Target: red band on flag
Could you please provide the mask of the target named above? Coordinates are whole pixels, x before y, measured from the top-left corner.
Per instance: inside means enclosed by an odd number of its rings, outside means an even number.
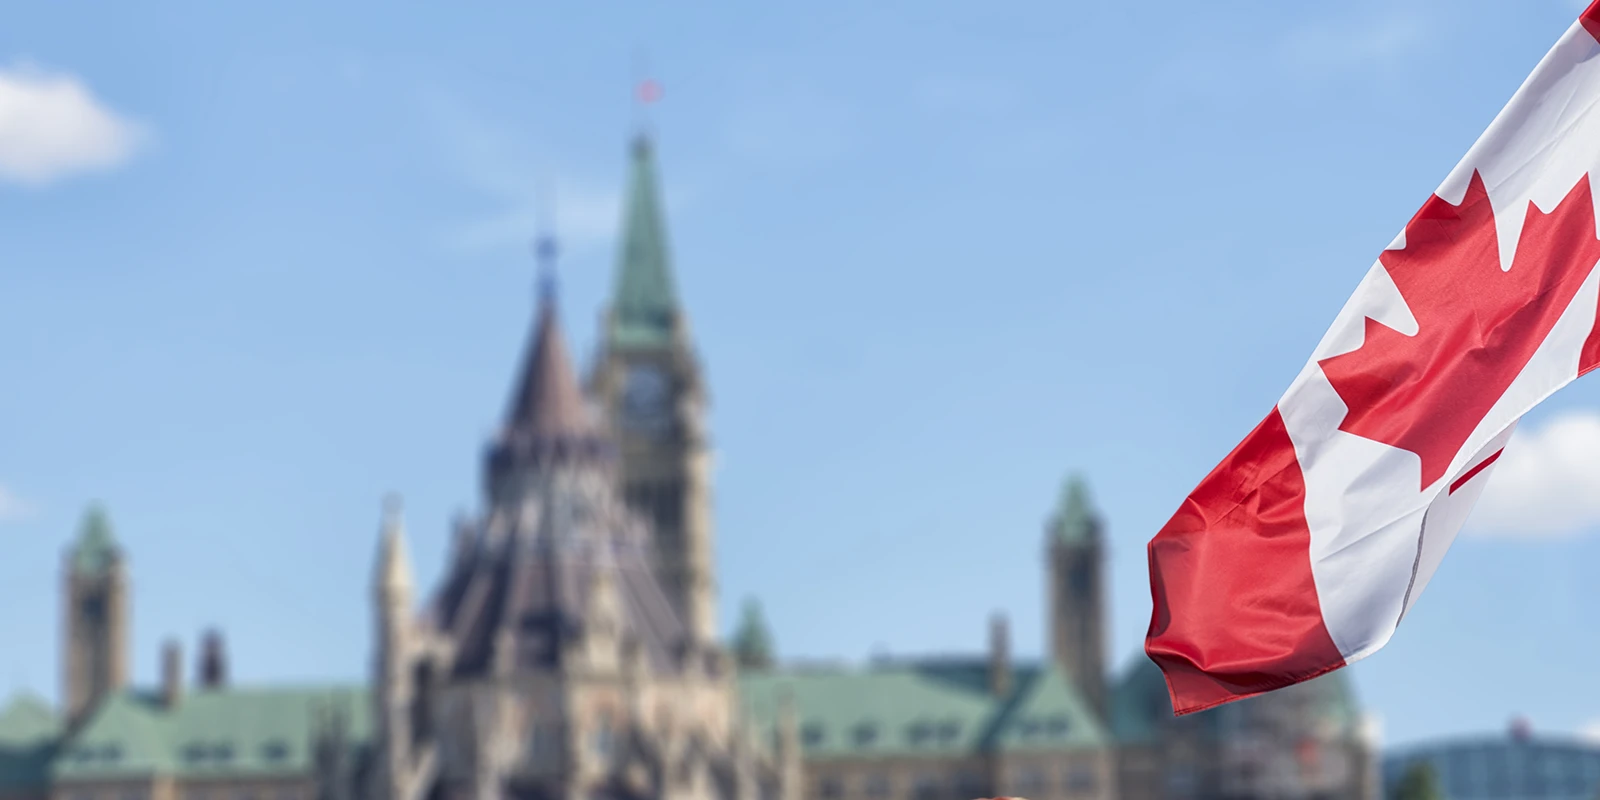
[[[1600,41],[1600,0],[1595,1],[1580,15],[1579,20],[1585,29],[1598,41]]]
[[[1453,494],[1459,489],[1495,462],[1503,454],[1503,448],[1493,453],[1483,461],[1473,467],[1450,485],[1449,490],[1449,494]]]
[[[1175,515],[1152,540],[1148,549],[1154,608],[1145,651],[1165,673],[1176,713],[1186,714],[1295,683],[1340,667],[1345,663],[1324,622],[1311,567],[1309,527],[1304,514],[1305,488],[1303,475],[1281,413],[1276,409],[1200,483]]]

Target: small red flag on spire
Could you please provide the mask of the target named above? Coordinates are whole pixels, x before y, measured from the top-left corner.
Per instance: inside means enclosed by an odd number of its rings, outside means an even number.
[[[641,103],[647,104],[651,104],[659,100],[662,94],[662,89],[659,83],[650,79],[646,79],[640,82],[637,91],[638,98]]]

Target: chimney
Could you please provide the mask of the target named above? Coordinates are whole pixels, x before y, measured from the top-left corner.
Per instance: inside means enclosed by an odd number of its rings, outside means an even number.
[[[1008,622],[1003,614],[997,613],[992,616],[990,624],[989,684],[991,693],[997,697],[1006,697],[1010,695],[1012,680],[1012,668],[1010,656]]]
[[[169,640],[163,644],[161,663],[161,703],[168,708],[176,707],[181,697],[183,680],[180,643],[174,640]]]
[[[218,690],[226,687],[228,667],[224,641],[221,632],[214,628],[203,633],[199,666],[199,685],[202,690]]]

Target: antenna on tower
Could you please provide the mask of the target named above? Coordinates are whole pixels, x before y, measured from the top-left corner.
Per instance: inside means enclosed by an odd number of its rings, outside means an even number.
[[[538,291],[541,301],[549,301],[554,299],[556,287],[556,264],[559,253],[559,245],[554,232],[556,228],[554,192],[547,183],[538,194],[537,219],[538,233],[533,243],[533,249],[538,271]]]

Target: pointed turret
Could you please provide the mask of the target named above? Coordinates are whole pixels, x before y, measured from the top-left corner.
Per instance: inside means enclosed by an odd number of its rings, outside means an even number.
[[[377,769],[375,775],[383,797],[405,797],[413,756],[412,708],[416,689],[413,678],[413,634],[411,628],[411,613],[413,578],[405,538],[400,499],[393,495],[385,498],[378,553],[373,580],[376,631],[373,691],[373,705],[377,718]]]
[[[527,352],[522,373],[507,416],[506,427],[511,434],[535,439],[554,440],[580,437],[590,432],[592,427],[561,328],[553,276],[547,272],[541,279],[539,306],[532,340]],[[540,252],[554,252],[545,244]]]
[[[642,133],[633,141],[629,180],[622,224],[622,239],[613,302],[610,312],[608,338],[613,348],[665,348],[671,344],[679,321],[678,305],[672,276],[668,243],[651,140]]]
[[[560,325],[554,275],[555,240],[545,237],[538,244],[541,269],[539,306],[532,335],[502,431],[490,451],[488,476],[492,494],[510,474],[555,460],[602,455],[610,450],[592,418],[578,381]]]
[[[401,595],[409,598],[414,585],[399,497],[391,496],[385,499],[383,521],[380,536],[379,552],[374,577],[374,588],[382,597],[393,597]]]

